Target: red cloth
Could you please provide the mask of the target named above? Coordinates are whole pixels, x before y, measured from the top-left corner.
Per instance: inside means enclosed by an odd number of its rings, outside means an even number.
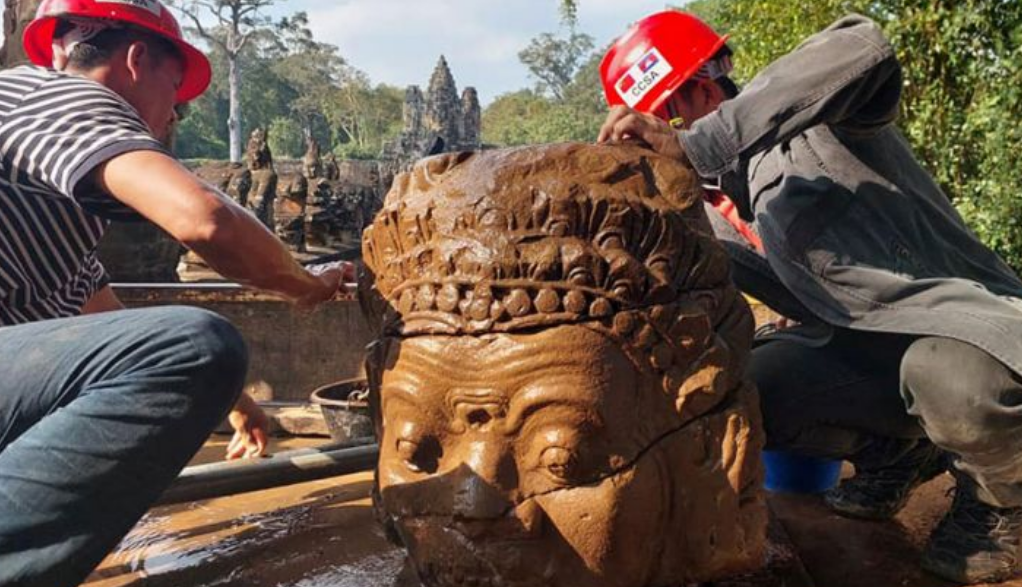
[[[739,234],[761,254],[764,252],[762,242],[760,238],[745,221],[740,218],[737,208],[734,203],[728,196],[721,192],[717,191],[705,190],[706,200],[737,230]]]

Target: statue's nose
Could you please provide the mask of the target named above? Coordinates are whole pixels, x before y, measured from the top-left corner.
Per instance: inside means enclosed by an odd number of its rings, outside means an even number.
[[[503,516],[513,505],[513,496],[517,483],[517,474],[514,461],[510,452],[500,440],[481,438],[469,442],[462,447],[463,452],[460,459],[465,466],[460,467],[454,471],[452,481],[454,514],[467,519],[485,519]]]
[[[502,487],[479,474],[469,462],[452,472],[453,503],[452,511],[455,527],[468,537],[476,539],[486,536],[507,539],[536,538],[543,530],[544,513],[534,499],[529,499],[519,504],[514,503],[517,489],[511,489],[506,485]]]

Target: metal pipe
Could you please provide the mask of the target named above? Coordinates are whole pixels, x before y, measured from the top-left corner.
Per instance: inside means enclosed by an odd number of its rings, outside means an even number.
[[[376,444],[345,443],[283,452],[263,459],[219,462],[185,468],[154,505],[166,505],[212,498],[265,489],[368,470],[375,467],[380,450]]]

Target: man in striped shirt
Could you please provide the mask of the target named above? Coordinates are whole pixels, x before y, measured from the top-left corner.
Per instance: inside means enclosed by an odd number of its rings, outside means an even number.
[[[211,77],[207,59],[184,41],[174,17],[156,0],[44,0],[23,41],[32,62],[50,67],[22,67],[0,72],[0,586],[76,586],[144,513],[228,412],[237,432],[228,455],[259,454],[265,446],[265,417],[241,391],[248,361],[244,343],[230,324],[216,315],[190,307],[124,310],[113,294],[94,250],[111,215],[131,211],[148,218],[195,252],[226,277],[311,307],[334,296],[344,276],[340,267],[313,274],[296,264],[283,245],[249,213],[191,174],[166,151],[162,142],[175,121],[174,106],[202,94]]]

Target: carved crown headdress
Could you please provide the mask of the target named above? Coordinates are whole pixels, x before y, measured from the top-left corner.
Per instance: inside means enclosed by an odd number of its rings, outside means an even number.
[[[379,294],[388,302],[383,331],[393,335],[440,334],[468,334],[509,331],[610,318],[618,312],[648,308],[721,287],[728,279],[728,262],[722,249],[714,241],[702,208],[697,178],[684,166],[635,145],[558,144],[549,146],[447,154],[421,160],[410,172],[397,176],[383,207],[363,236],[363,256]]]

